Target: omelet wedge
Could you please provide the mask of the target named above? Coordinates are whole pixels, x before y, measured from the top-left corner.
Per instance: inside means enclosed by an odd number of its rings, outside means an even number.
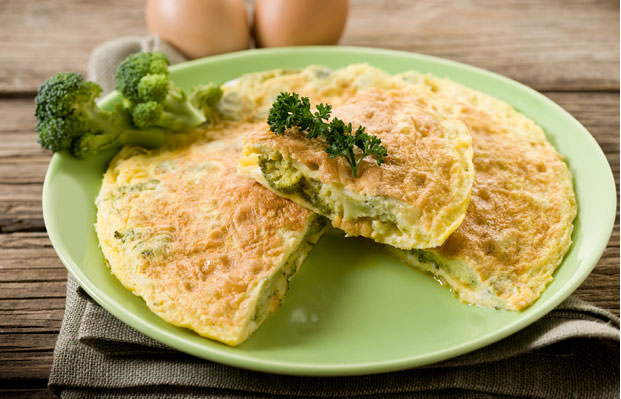
[[[445,79],[409,72],[396,77],[414,90],[425,108],[459,118],[468,126],[473,139],[475,178],[470,203],[464,221],[442,246],[436,249],[403,251],[388,249],[410,265],[430,272],[444,280],[465,303],[511,310],[519,310],[528,307],[542,294],[572,243],[573,222],[577,209],[571,174],[563,159],[546,139],[544,132],[537,124],[504,102]]]
[[[289,282],[319,238],[326,224],[323,218],[288,200],[277,196],[251,179],[240,176],[236,172],[240,149],[240,137],[255,126],[249,123],[234,123],[212,128],[204,138],[192,144],[149,151],[136,147],[126,147],[112,160],[103,178],[102,186],[96,201],[97,211],[96,230],[103,253],[111,271],[124,286],[143,299],[152,311],[169,323],[196,331],[200,335],[231,345],[241,344],[278,308],[288,288]]]
[[[325,143],[320,139],[309,140],[303,133],[292,130],[276,136],[265,124],[248,135],[245,141],[244,154],[240,161],[240,173],[253,178],[272,191],[330,219],[333,226],[352,236],[362,236],[403,249],[436,247],[442,244],[464,219],[474,178],[472,159],[472,142],[467,127],[458,119],[438,113],[427,112],[406,89],[385,89],[372,87],[352,94],[343,104],[334,108],[334,116],[355,126],[364,126],[369,134],[380,138],[388,153],[384,163],[379,167],[373,158],[364,158],[358,169],[358,176],[354,178],[350,165],[342,158],[332,158],[325,151]]]

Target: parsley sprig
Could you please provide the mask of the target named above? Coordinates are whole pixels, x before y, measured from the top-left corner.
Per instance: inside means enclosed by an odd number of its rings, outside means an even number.
[[[353,177],[358,177],[358,168],[362,160],[368,156],[374,157],[379,167],[384,161],[384,157],[387,156],[387,151],[378,137],[366,134],[364,126],[360,126],[354,131],[351,123],[347,123],[335,117],[328,123],[332,109],[331,105],[322,103],[316,106],[316,111],[311,113],[309,97],[299,97],[297,93],[281,92],[270,109],[267,121],[271,131],[278,135],[283,135],[287,129],[296,128],[306,133],[308,139],[319,138],[325,140],[326,147],[325,151],[333,158],[341,156],[345,158],[352,170]]]

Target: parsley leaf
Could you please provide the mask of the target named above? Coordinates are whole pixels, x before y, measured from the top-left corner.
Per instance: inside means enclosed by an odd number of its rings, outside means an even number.
[[[319,138],[324,139],[326,146],[325,150],[331,158],[344,157],[350,166],[354,177],[358,177],[358,168],[362,160],[368,156],[374,157],[378,165],[384,164],[384,159],[387,155],[387,151],[378,137],[365,133],[365,127],[360,126],[354,131],[351,123],[347,124],[338,118],[334,118],[328,123],[333,108],[328,104],[317,104],[315,113],[311,112],[309,97],[299,97],[297,93],[281,92],[270,109],[267,121],[271,131],[278,135],[283,135],[287,129],[295,129],[306,132],[306,137],[310,139]]]

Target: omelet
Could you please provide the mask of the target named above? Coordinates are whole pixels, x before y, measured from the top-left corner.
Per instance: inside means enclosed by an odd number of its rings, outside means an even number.
[[[153,312],[169,323],[196,331],[200,335],[231,345],[238,345],[248,338],[280,304],[287,290],[289,282],[321,235],[326,222],[323,218],[288,200],[277,196],[251,179],[240,176],[236,172],[240,149],[240,137],[248,131],[257,127],[251,123],[229,123],[211,129],[197,142],[149,151],[138,147],[126,147],[113,159],[104,175],[101,189],[96,200],[97,212],[96,230],[103,253],[111,271],[124,286],[143,299]]]
[[[473,139],[475,178],[470,203],[464,221],[442,246],[434,249],[403,251],[388,249],[410,265],[430,272],[446,282],[464,302],[482,306],[513,310],[519,310],[528,307],[542,294],[572,243],[573,222],[577,209],[571,174],[563,159],[547,140],[541,127],[506,103],[448,80],[411,72],[394,77],[407,85],[419,97],[421,105],[434,111],[457,117],[468,126]]]
[[[442,244],[464,219],[474,178],[471,137],[465,125],[455,118],[429,112],[420,106],[406,89],[384,89],[371,87],[357,92],[341,105],[334,108],[334,115],[347,123],[365,127],[368,134],[378,136],[388,153],[384,163],[379,167],[373,158],[364,158],[358,169],[358,176],[354,177],[350,166],[344,158],[333,158],[324,151],[325,144],[320,139],[308,140],[302,132],[290,131],[277,136],[265,125],[249,134],[245,142],[244,155],[240,160],[240,173],[253,178],[276,193],[330,219],[333,226],[352,236],[362,236],[403,249],[436,247]]]

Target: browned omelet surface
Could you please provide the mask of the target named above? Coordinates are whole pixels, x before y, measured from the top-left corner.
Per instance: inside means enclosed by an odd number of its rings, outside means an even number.
[[[398,78],[411,85],[412,89],[429,108],[458,117],[468,126],[473,139],[475,176],[469,208],[462,224],[440,248],[425,252],[431,256],[402,252],[400,256],[416,266],[432,271],[444,278],[463,300],[474,304],[510,309],[522,309],[533,303],[545,289],[570,246],[577,206],[572,185],[572,177],[564,160],[546,139],[543,130],[531,120],[503,102],[450,81],[415,73],[407,73]]]
[[[458,227],[465,215],[473,179],[471,138],[465,125],[455,118],[432,112],[420,106],[416,96],[412,96],[408,90],[369,88],[353,95],[341,105],[334,108],[333,115],[356,126],[365,126],[367,133],[379,137],[389,153],[380,167],[372,157],[365,158],[360,165],[358,176],[354,177],[350,166],[342,157],[332,158],[324,151],[325,144],[320,140],[308,140],[303,133],[291,131],[277,137],[265,124],[247,137],[244,162],[251,167],[249,175],[254,177],[260,168],[253,157],[261,157],[262,152],[276,151],[284,158],[308,169],[311,176],[334,191],[343,191],[359,197],[362,204],[369,199],[383,201],[385,207],[401,208],[393,211],[395,229],[389,230],[377,224],[384,222],[380,218],[367,215],[348,215],[347,210],[339,212],[338,204],[325,211],[318,207],[310,208],[329,218],[334,226],[353,236],[363,236],[401,248],[426,248],[438,246]]]
[[[311,212],[270,192],[252,180],[238,175],[236,171],[240,150],[239,137],[256,125],[243,123],[214,128],[209,133],[209,138],[181,148],[150,151],[135,147],[126,147],[113,159],[104,177],[102,187],[96,203],[98,208],[96,229],[103,252],[114,275],[130,290],[143,298],[150,309],[165,320],[175,325],[190,328],[202,335],[233,345],[244,341],[280,303],[286,289],[287,281],[299,267],[313,243],[318,239],[319,230],[312,228],[317,217]]]

